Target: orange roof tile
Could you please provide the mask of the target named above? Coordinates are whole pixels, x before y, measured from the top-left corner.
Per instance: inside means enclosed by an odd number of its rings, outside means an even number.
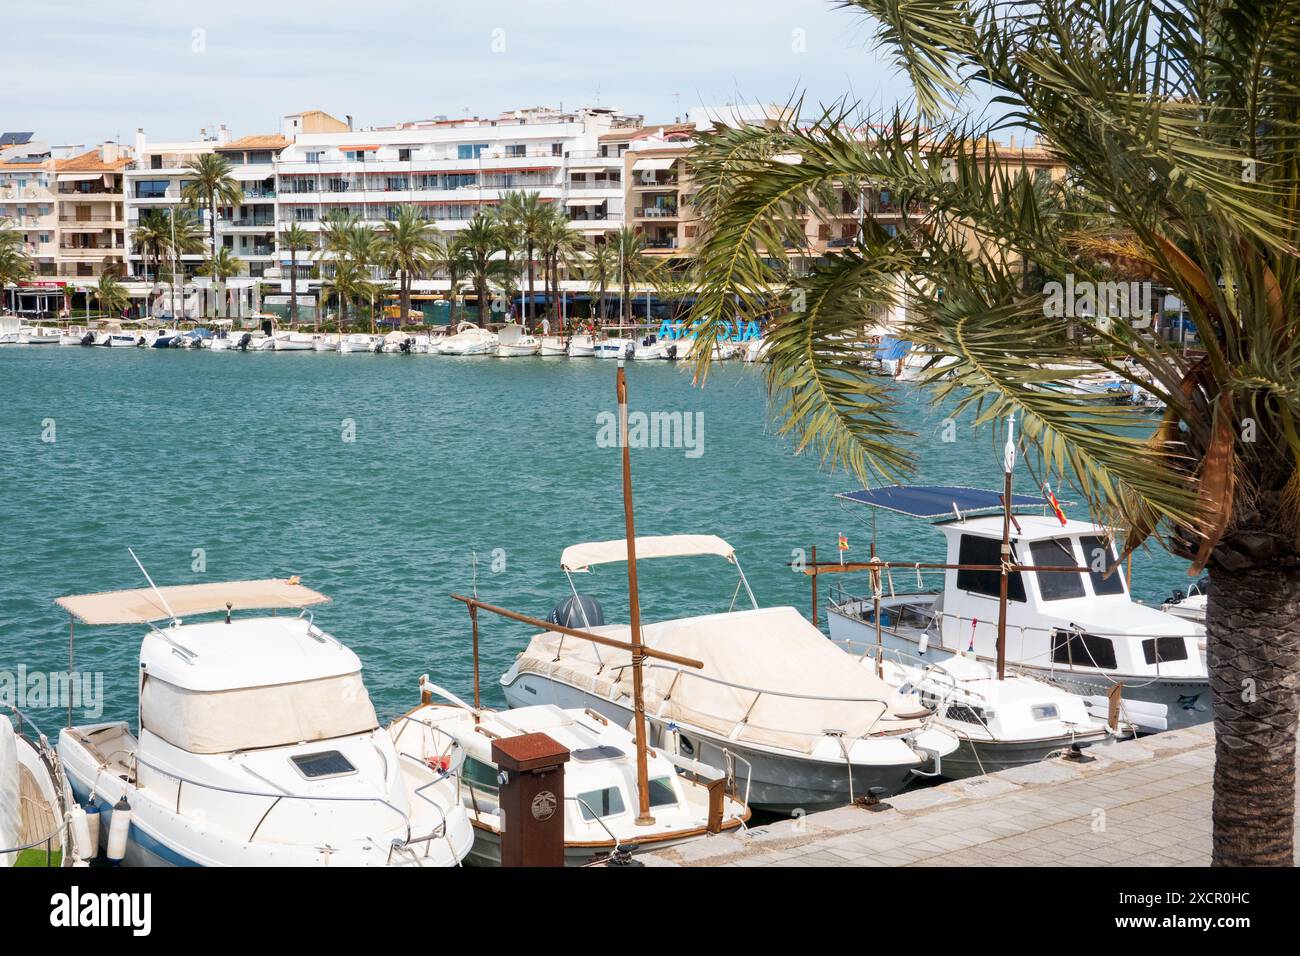
[[[66,160],[56,160],[55,165],[56,172],[115,172],[125,170],[132,161],[130,155],[125,155],[112,163],[107,163],[102,159],[99,149],[97,148]]]
[[[262,150],[280,150],[290,145],[290,140],[279,134],[255,134],[242,137],[226,144],[216,147],[217,151]]]

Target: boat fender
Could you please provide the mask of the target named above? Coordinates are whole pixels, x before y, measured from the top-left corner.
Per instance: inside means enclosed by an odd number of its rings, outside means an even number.
[[[924,631],[921,635],[918,642],[918,654],[923,655],[927,652],[929,636],[928,631]]]
[[[110,818],[107,855],[110,865],[120,866],[124,859],[130,827],[132,820],[132,811],[125,795],[114,805]]]
[[[74,806],[68,813],[69,830],[73,853],[78,860],[88,860],[91,856],[91,836],[86,811],[80,806]]]
[[[97,854],[100,843],[101,827],[101,811],[99,806],[92,797],[83,807],[86,817],[86,821],[89,833],[89,845],[91,858]]]

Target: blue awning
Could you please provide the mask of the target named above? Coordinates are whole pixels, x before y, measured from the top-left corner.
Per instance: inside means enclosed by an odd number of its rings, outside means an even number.
[[[955,516],[954,509],[965,515],[978,512],[1002,510],[1001,493],[996,491],[960,486],[904,486],[896,485],[837,494],[838,498],[918,518],[927,519]],[[1034,495],[1012,494],[1012,507],[1043,507],[1048,504],[1043,497]]]

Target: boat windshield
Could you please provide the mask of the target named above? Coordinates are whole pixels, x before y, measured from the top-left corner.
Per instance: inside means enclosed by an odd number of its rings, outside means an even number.
[[[1124,576],[1118,569],[1108,577],[1105,576],[1107,570],[1117,562],[1113,545],[1109,540],[1099,536],[1094,535],[1080,537],[1086,564],[1090,567],[1090,577],[1094,593],[1099,596],[1125,594]]]
[[[1035,573],[1041,595],[1045,601],[1084,597],[1085,591],[1080,572],[1072,572],[1048,570],[1040,570]],[[1078,560],[1074,554],[1071,538],[1055,538],[1031,542],[1030,549],[1034,564],[1045,567],[1056,568],[1078,567]]]

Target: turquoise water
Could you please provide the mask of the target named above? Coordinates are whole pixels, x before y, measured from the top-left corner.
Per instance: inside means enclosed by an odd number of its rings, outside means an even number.
[[[360,654],[378,711],[387,717],[415,704],[420,673],[466,695],[472,687],[468,616],[448,595],[473,589],[476,551],[478,594],[485,600],[543,617],[568,591],[559,556],[569,543],[623,537],[618,450],[597,444],[598,414],[615,410],[615,365],[603,361],[313,354],[229,354],[182,351],[0,348],[0,671],[66,668],[67,616],[52,603],[59,595],[145,585],[125,549],[131,545],[159,584],[292,575],[333,597],[315,619]],[[688,371],[668,363],[640,363],[628,368],[632,410],[703,413],[703,454],[689,458],[684,449],[633,449],[637,533],[716,533],[735,546],[759,602],[809,608],[808,579],[786,567],[795,549],[817,544],[822,558],[833,558],[838,533],[848,536],[851,559],[868,556],[870,513],[835,502],[832,493],[855,485],[775,437],[759,370],[733,363],[717,369],[704,389],[692,386]],[[943,417],[908,386],[899,386],[899,403],[914,432],[923,480],[995,486],[1001,456],[991,437],[963,426],[951,445],[938,441]],[[643,615],[648,620],[727,608],[736,585],[734,570],[717,558],[641,564]],[[139,627],[78,627],[77,668],[104,672],[105,718],[134,718]],[[527,627],[486,615],[481,618],[483,690],[487,702],[502,702],[494,682],[531,636]],[[882,556],[892,560],[939,560],[941,536],[922,524],[882,515],[877,525]],[[1134,596],[1156,602],[1187,582],[1184,564],[1161,553],[1134,561]],[[608,620],[626,620],[624,567],[613,564],[577,581],[604,604]],[[193,571],[194,549],[205,551],[206,571]],[[36,718],[51,731],[63,720],[60,713]],[[355,441],[343,441],[345,419],[355,423]]]

